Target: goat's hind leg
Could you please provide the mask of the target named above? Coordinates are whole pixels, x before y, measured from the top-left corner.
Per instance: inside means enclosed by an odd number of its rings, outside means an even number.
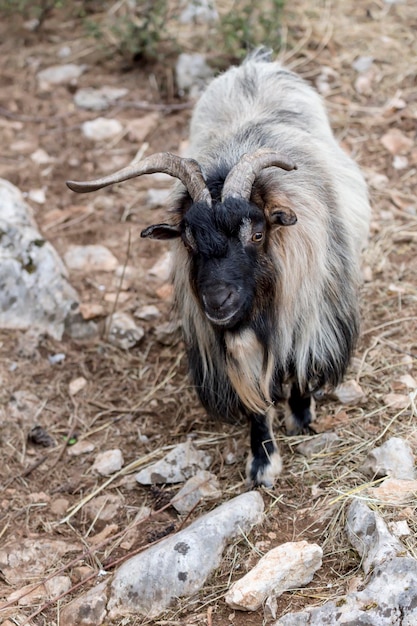
[[[301,434],[307,434],[312,432],[310,424],[315,420],[315,403],[314,399],[309,392],[301,392],[298,383],[294,382],[291,387],[290,395],[287,401],[285,419],[285,423],[287,434],[291,436]]]
[[[250,414],[250,426],[251,452],[248,458],[247,465],[247,474],[249,483],[254,486],[261,486],[272,487],[277,476],[281,473],[282,467],[282,461],[272,430],[272,423],[274,415],[274,410],[270,408],[265,415],[259,414]]]

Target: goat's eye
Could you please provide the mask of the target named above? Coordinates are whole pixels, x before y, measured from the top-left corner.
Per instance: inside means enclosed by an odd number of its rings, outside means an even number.
[[[264,238],[264,233],[262,232],[255,232],[252,236],[251,238],[252,242],[253,242],[258,244],[263,242]]]

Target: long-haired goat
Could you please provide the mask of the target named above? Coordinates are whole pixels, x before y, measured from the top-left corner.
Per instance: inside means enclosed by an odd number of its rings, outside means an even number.
[[[304,80],[270,60],[264,52],[258,50],[243,63],[213,80],[196,105],[191,122],[190,160],[167,153],[155,154],[97,181],[78,183],[70,180],[67,185],[76,192],[90,191],[143,174],[164,172],[181,180],[170,222],[146,227],[141,236],[173,241],[175,301],[182,322],[191,375],[202,403],[210,415],[234,420],[243,414],[249,418],[251,426],[251,452],[247,468],[249,479],[254,485],[271,485],[283,464],[271,429],[276,401],[287,399],[285,426],[290,434],[307,431],[312,418],[312,393],[326,383],[337,385],[345,373],[358,333],[359,254],[367,238],[370,211],[366,186],[357,165],[336,144],[320,97]]]

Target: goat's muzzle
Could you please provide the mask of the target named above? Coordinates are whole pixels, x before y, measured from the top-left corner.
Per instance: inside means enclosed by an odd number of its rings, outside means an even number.
[[[224,327],[230,327],[235,321],[240,310],[240,298],[238,289],[226,283],[220,283],[206,288],[201,295],[204,312],[206,316],[212,324]]]

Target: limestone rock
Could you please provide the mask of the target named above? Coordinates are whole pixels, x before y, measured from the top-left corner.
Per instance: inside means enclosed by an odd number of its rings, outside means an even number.
[[[354,500],[350,506],[348,512],[346,526],[346,531],[349,541],[362,558],[362,568],[367,575],[370,569],[390,558],[404,552],[404,548],[400,541],[392,536],[381,516],[359,500]]]
[[[133,319],[129,314],[121,312],[117,312],[109,317],[107,337],[110,343],[124,350],[128,350],[137,344],[144,336],[145,332],[143,328],[137,325]]]
[[[404,439],[397,437],[392,437],[379,447],[375,448],[369,452],[362,469],[368,474],[379,477],[387,475],[397,479],[404,479],[411,480],[416,479],[415,462],[412,450],[410,444]]]
[[[285,543],[271,550],[260,559],[257,565],[244,576],[233,584],[225,596],[225,601],[231,608],[241,610],[254,611],[261,607],[269,596],[277,597],[289,589],[302,587],[311,581],[315,573],[322,566],[322,549],[316,544],[310,544],[305,541]]]
[[[84,246],[74,245],[70,246],[64,256],[65,265],[71,270],[83,271],[87,273],[97,271],[109,272],[113,271],[118,267],[119,263],[116,257],[103,245],[98,244],[96,245],[88,245]]]
[[[33,219],[31,211],[17,188],[7,181],[0,179],[0,204],[1,208],[0,221],[0,328],[19,329],[37,328],[42,332],[46,332],[56,339],[62,339],[66,322],[78,307],[78,296],[68,281],[66,269],[55,249],[40,234]]]
[[[349,507],[347,517],[347,533],[350,540],[362,558],[362,565],[365,572],[373,571],[369,580],[362,591],[353,591],[339,600],[326,602],[323,606],[285,615],[275,622],[273,626],[331,626],[365,624],[369,626],[414,626],[417,622],[417,560],[407,555],[405,550],[398,540],[391,536],[382,518],[359,500],[355,500]]]
[[[259,492],[251,491],[236,497],[198,519],[185,529],[153,546],[144,552],[130,559],[121,566],[114,576],[108,608],[110,620],[124,617],[128,614],[144,615],[148,618],[154,618],[167,608],[178,598],[196,593],[201,587],[209,576],[220,563],[223,551],[228,541],[242,533],[247,533],[253,525],[262,521],[264,505],[262,497]]]
[[[322,453],[338,444],[340,439],[336,433],[332,432],[325,432],[321,434],[310,438],[306,441],[302,443],[297,446],[297,451],[304,456],[308,458],[311,458],[316,455]]]
[[[211,462],[211,457],[205,452],[196,448],[190,441],[178,445],[167,454],[164,458],[140,471],[135,477],[137,481],[142,484],[160,484],[184,482],[200,470],[204,470],[208,468]]]
[[[207,471],[202,470],[197,472],[195,475],[188,479],[184,486],[180,489],[171,502],[175,509],[182,514],[189,513],[201,500],[206,501],[220,498],[222,494],[219,482],[215,475]]]
[[[115,119],[99,117],[94,120],[84,122],[82,125],[82,132],[85,137],[96,142],[112,139],[122,133],[123,129],[122,123]]]
[[[44,575],[45,571],[50,570],[56,565],[65,554],[79,549],[79,546],[62,540],[50,540],[39,537],[35,538],[30,538],[12,542],[0,550],[0,572],[9,584],[14,585]]]
[[[368,492],[372,497],[385,504],[390,505],[399,505],[408,502],[414,501],[417,493],[417,480],[407,480],[403,479],[387,478],[377,487],[369,489]]]
[[[51,66],[37,73],[37,78],[41,89],[48,89],[51,85],[68,84],[74,84],[77,80],[84,72],[87,66],[86,65],[67,64],[57,65]]]
[[[91,500],[85,505],[84,509],[87,516],[91,521],[98,520],[106,522],[112,521],[121,507],[123,506],[124,500],[121,495],[113,493],[109,493],[99,496],[97,496]]]
[[[333,394],[337,400],[343,404],[348,405],[355,405],[365,401],[366,400],[366,396],[363,391],[359,384],[354,380],[349,380],[342,383],[335,388]]]
[[[179,55],[175,70],[176,74],[176,81],[180,95],[188,91],[192,97],[196,97],[203,89],[209,78],[213,77],[213,71],[207,64],[204,56],[198,53],[191,54],[183,53]]]
[[[103,622],[107,615],[106,607],[108,590],[108,580],[94,587],[84,594],[76,598],[61,609],[60,616],[60,626],[100,626]]]
[[[108,476],[120,470],[123,466],[124,461],[122,453],[120,449],[113,449],[111,450],[104,451],[98,454],[94,462],[92,469],[98,473],[103,476]]]
[[[172,253],[168,251],[163,254],[155,263],[148,272],[149,278],[155,278],[163,282],[167,281],[170,277],[172,268]]]
[[[103,86],[99,88],[94,88],[88,87],[77,90],[74,96],[74,102],[79,108],[98,111],[107,109],[119,99],[128,94],[128,89],[124,88],[118,88],[106,86]]]

